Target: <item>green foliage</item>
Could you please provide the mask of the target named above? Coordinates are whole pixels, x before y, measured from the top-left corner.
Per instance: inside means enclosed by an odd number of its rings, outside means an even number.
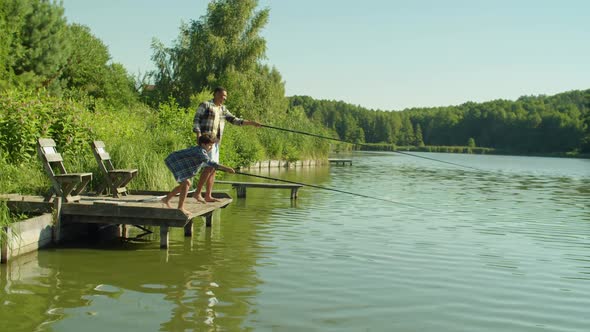
[[[10,215],[10,212],[7,206],[5,201],[1,200],[0,201],[0,244],[7,240],[7,235],[4,229],[4,227],[9,225],[12,221],[12,219]]]
[[[76,24],[68,26],[70,42],[74,45],[69,60],[61,75],[66,87],[71,92],[67,94],[78,100],[84,100],[91,109],[95,109],[97,99],[107,100],[107,104],[119,107],[133,105],[138,99],[133,80],[121,64],[115,63],[109,64],[110,56],[107,46],[99,39],[92,35],[88,27]]]
[[[360,127],[365,135],[365,143],[385,143],[403,146],[409,145],[422,146],[459,146],[465,144],[471,138],[481,146],[512,153],[590,152],[590,90],[585,91],[573,91],[552,96],[522,97],[515,101],[498,100],[479,104],[475,103],[467,103],[458,106],[431,108],[417,108],[396,112],[375,111],[341,102],[314,99],[304,96],[289,97],[291,109],[302,107],[310,118],[323,123],[326,127],[335,129],[340,139],[353,142],[350,127]]]
[[[3,38],[0,44],[0,59],[3,66],[2,72],[8,75],[1,78],[2,83],[0,87],[20,86],[37,89],[45,88],[58,94],[61,89],[61,84],[59,78],[60,72],[66,64],[71,49],[68,38],[64,10],[61,4],[45,0],[5,0],[0,3],[0,25]]]
[[[268,19],[268,9],[255,12],[257,0],[222,0],[209,2],[207,14],[197,20],[181,26],[179,37],[174,45],[168,48],[155,39],[152,45],[154,52],[152,57],[157,69],[150,74],[156,85],[156,91],[148,93],[158,100],[151,100],[152,105],[167,99],[170,95],[177,99],[180,105],[189,106],[191,95],[227,83],[238,84],[246,82],[254,88],[261,75],[266,78],[275,76],[279,73],[271,72],[259,64],[265,55],[265,40],[259,35]],[[257,93],[252,89],[235,89],[229,84],[225,84],[229,91],[243,93]],[[233,103],[241,108],[248,108],[246,103]],[[263,94],[256,94],[257,99],[268,100]]]
[[[10,90],[0,95],[0,149],[8,153],[7,160],[12,163],[20,163],[29,161],[36,156],[36,142],[39,137],[51,137],[61,146],[66,153],[80,153],[80,145],[88,141],[90,129],[84,119],[85,111],[76,103],[49,96],[43,93],[35,93]]]

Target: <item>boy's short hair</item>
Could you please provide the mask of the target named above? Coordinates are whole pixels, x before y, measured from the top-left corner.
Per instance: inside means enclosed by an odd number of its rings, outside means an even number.
[[[214,90],[214,94],[218,93],[219,92],[227,91],[224,87],[220,86],[217,86]]]
[[[198,139],[198,143],[199,145],[212,143],[216,143],[217,141],[217,139],[212,135],[208,133],[204,133],[206,134],[201,134]]]

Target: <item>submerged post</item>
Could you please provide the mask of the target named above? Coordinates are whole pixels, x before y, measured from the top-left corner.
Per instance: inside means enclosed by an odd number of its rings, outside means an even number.
[[[5,238],[4,239],[0,239],[0,246],[1,244],[0,253],[0,263],[7,263],[10,256],[11,244],[10,242],[13,236],[12,233],[12,228],[10,227],[3,227],[3,230]]]
[[[184,233],[185,237],[189,237],[193,235],[192,234],[193,223],[192,218],[184,227]]]
[[[168,248],[169,240],[169,226],[165,225],[161,225],[163,226],[160,226],[160,248],[165,249],[163,248]]]
[[[212,225],[212,215],[213,213],[211,212],[205,215],[206,224],[206,227],[211,227]]]

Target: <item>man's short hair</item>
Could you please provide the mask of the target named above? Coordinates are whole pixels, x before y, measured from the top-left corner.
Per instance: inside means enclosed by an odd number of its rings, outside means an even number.
[[[217,139],[212,135],[208,133],[204,133],[206,134],[201,134],[198,139],[198,144],[200,145],[204,144],[208,144],[217,142]]]
[[[220,86],[216,87],[214,90],[214,94],[217,94],[219,92],[227,91],[224,87]]]

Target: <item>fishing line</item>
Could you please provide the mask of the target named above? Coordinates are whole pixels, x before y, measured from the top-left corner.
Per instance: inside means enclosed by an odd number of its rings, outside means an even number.
[[[356,143],[339,139],[310,133],[294,130],[277,127],[262,124],[261,127],[263,127],[278,130],[295,133],[306,135],[319,138],[331,140],[350,144],[357,145],[366,146],[370,146],[372,145],[361,143]],[[480,171],[478,169],[473,167],[455,163],[451,162],[444,161],[433,158],[421,156],[405,152],[397,151],[392,151],[392,152],[410,156],[429,160],[438,162],[452,165],[460,167],[467,168]]]
[[[378,200],[399,205],[432,212],[438,212],[433,210],[401,202],[395,201],[367,195],[351,192],[340,190],[322,186],[304,183],[286,180],[270,177],[259,175],[235,171],[235,174],[238,174],[253,177],[270,180],[300,185],[331,191],[342,193],[370,199]]]

